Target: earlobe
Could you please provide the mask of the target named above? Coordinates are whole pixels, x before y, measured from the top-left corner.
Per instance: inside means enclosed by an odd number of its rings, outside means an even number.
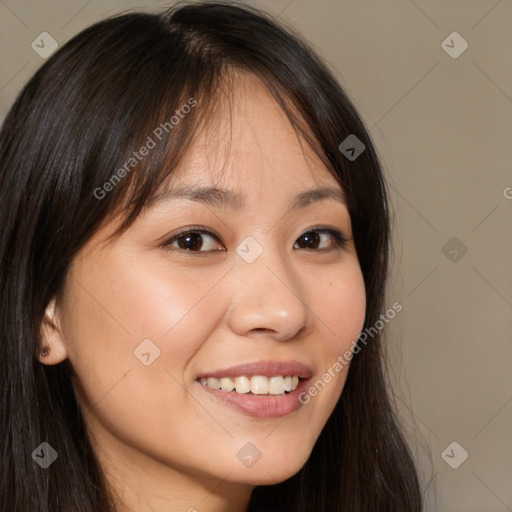
[[[54,297],[47,306],[40,331],[40,341],[38,359],[42,364],[51,365],[57,364],[63,361],[67,358],[67,353],[62,334],[61,327],[58,316],[58,310],[56,302],[56,297]]]

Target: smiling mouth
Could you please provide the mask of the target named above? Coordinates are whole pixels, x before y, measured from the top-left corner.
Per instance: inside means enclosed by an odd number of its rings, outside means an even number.
[[[229,393],[251,395],[276,396],[287,394],[293,391],[297,388],[301,378],[297,376],[281,376],[279,375],[271,377],[256,375],[250,377],[242,375],[234,378],[226,377],[216,378],[212,377],[197,379],[201,384],[209,388]]]

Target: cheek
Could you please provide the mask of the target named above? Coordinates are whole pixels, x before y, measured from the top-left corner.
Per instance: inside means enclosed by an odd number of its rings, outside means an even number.
[[[218,293],[212,293],[212,287],[222,276],[211,272],[206,277],[199,272],[172,272],[164,259],[143,267],[117,255],[115,266],[105,258],[88,267],[83,266],[74,270],[65,313],[63,329],[71,363],[78,378],[80,388],[85,400],[92,405],[104,402],[107,393],[118,396],[121,408],[126,400],[144,402],[149,412],[153,400],[157,403],[159,397],[169,404],[169,392],[172,388],[171,400],[178,400],[180,395],[175,387],[182,383],[185,368],[218,321],[215,306],[220,303]]]
[[[318,280],[311,297],[311,310],[314,315],[318,334],[322,342],[315,354],[321,362],[318,369],[320,376],[317,381],[312,382],[305,398],[318,411],[320,417],[325,421],[341,395],[351,361],[352,351],[364,325],[366,309],[366,298],[364,280],[359,265],[355,259],[354,263],[330,274],[323,274],[325,278]]]
[[[211,286],[217,279],[210,274],[206,280],[199,272],[173,272],[159,264],[143,267],[123,262],[113,265],[103,262],[86,272],[76,273],[69,301],[71,305],[65,329],[68,338],[77,355],[70,355],[71,362],[79,364],[92,358],[102,361],[108,361],[115,366],[131,367],[135,361],[141,363],[138,347],[150,349],[150,361],[169,364],[177,367],[198,348],[194,342],[199,332],[208,328],[209,318],[200,305],[208,298]]]
[[[310,287],[313,292],[311,303],[318,327],[326,332],[326,348],[325,352],[330,354],[344,352],[358,337],[364,325],[366,306],[365,283],[359,266],[356,261],[352,264],[347,266],[335,273],[335,278],[326,273],[322,282]]]
[[[207,277],[198,272],[169,272],[169,267],[156,264],[143,268],[127,264],[108,265],[105,260],[84,271],[75,270],[73,274],[75,278],[69,290],[63,331],[69,348],[69,359],[75,371],[74,385],[86,417],[99,429],[104,427],[129,444],[138,444],[141,449],[159,458],[159,450],[154,443],[155,439],[179,437],[191,441],[201,435],[200,427],[204,422],[193,421],[201,416],[201,409],[185,390],[184,374],[187,366],[219,321],[220,306],[219,290],[212,294],[214,284],[224,275],[210,271]],[[183,417],[183,429],[176,423],[176,411],[189,411]],[[185,461],[187,455],[186,448],[179,448],[181,455]]]

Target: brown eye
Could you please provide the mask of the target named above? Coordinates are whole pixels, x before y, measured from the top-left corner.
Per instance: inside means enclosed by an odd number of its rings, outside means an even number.
[[[224,250],[215,247],[218,243],[218,239],[214,234],[204,230],[190,229],[186,231],[183,231],[169,239],[164,245],[167,246],[191,252],[206,252],[214,250]]]
[[[296,245],[302,240],[304,243],[304,247],[297,247],[301,249],[314,250],[328,250],[334,248],[340,248],[345,246],[348,241],[339,231],[328,229],[318,230],[320,229],[313,229],[307,231],[301,235],[295,244]],[[329,236],[332,240],[329,244]],[[328,242],[325,242],[326,238]]]

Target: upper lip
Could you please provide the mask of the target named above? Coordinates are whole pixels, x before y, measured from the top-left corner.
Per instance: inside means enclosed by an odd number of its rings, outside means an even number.
[[[203,372],[198,375],[197,379],[212,377],[212,378],[233,377],[245,376],[250,377],[258,375],[270,377],[277,376],[297,376],[304,379],[310,378],[313,373],[310,367],[297,361],[258,361],[245,363],[219,370]]]

